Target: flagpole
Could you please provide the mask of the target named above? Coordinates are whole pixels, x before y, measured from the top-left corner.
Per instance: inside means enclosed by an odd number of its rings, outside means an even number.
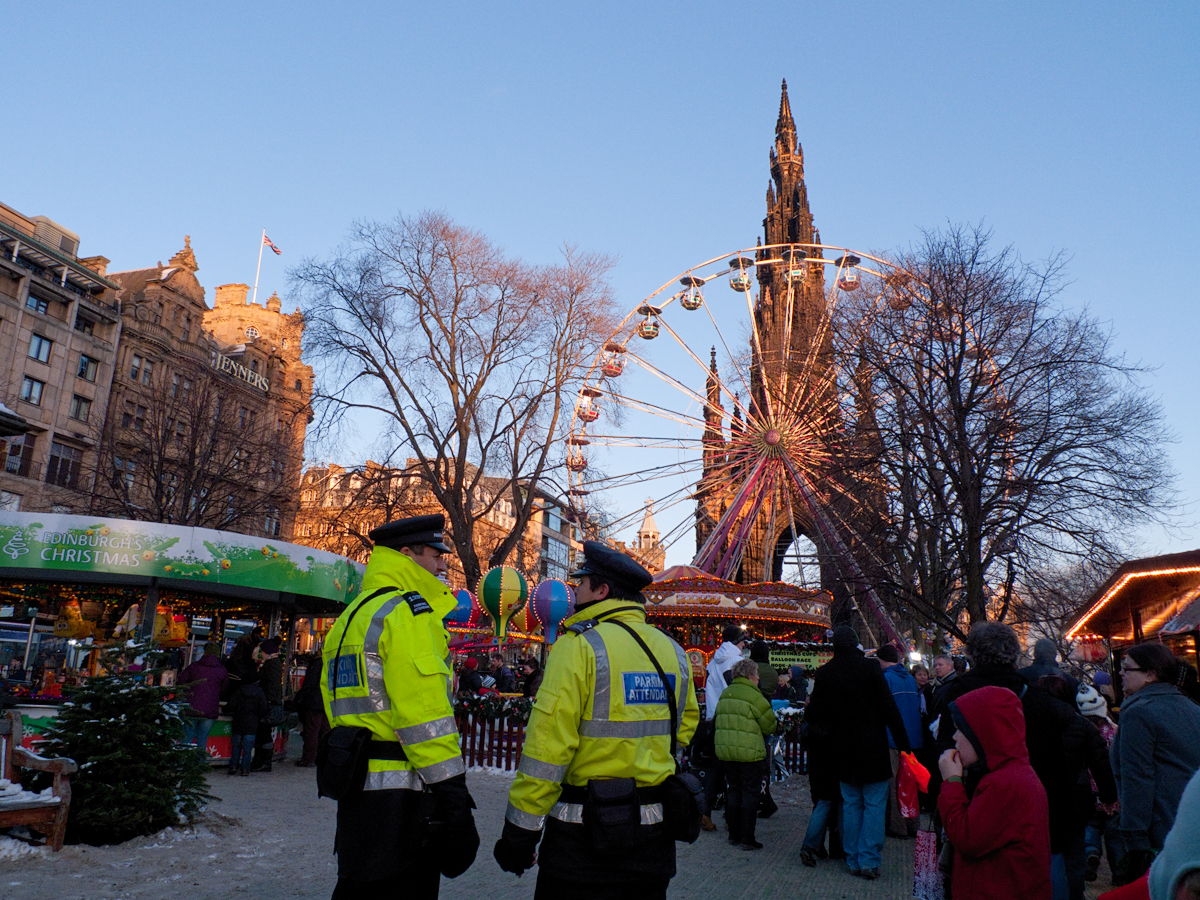
[[[258,285],[261,268],[261,260],[266,237],[264,227],[260,241],[259,248],[258,261],[252,299],[251,303],[256,303]]]

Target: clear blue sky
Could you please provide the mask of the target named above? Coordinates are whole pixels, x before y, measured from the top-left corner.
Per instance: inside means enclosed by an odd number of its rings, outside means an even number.
[[[1030,260],[1064,249],[1071,257],[1065,301],[1111,324],[1117,348],[1156,370],[1146,379],[1179,439],[1172,452],[1185,505],[1178,533],[1146,535],[1146,553],[1200,547],[1196,343],[1200,176],[1200,4],[1193,3],[925,3],[435,3],[46,3],[13,5],[4,18],[7,126],[0,162],[0,200],[29,215],[46,215],[82,235],[81,255],[107,255],[116,270],[165,261],[190,233],[205,286],[252,279],[262,227],[286,255],[264,259],[259,299],[284,288],[286,267],[338,245],[352,220],[437,207],[531,261],[550,262],[564,241],[617,256],[614,284],[630,306],[677,272],[703,259],[753,242],[760,229],[780,80],[786,76],[803,148],[811,206],[825,242],[871,250],[901,247],[946,221],[985,222]]]

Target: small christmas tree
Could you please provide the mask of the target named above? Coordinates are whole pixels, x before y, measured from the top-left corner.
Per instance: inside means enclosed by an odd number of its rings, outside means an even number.
[[[150,669],[127,672],[125,667],[139,655],[149,664],[163,655],[131,642],[121,649],[104,654],[104,668],[116,674],[94,676],[70,692],[68,701],[46,733],[47,740],[39,750],[44,755],[70,757],[79,764],[79,773],[72,778],[72,796],[66,837],[69,843],[113,844],[192,820],[212,797],[207,791],[208,764],[190,747],[177,745],[185,724],[177,706],[166,698],[172,689],[146,684]]]

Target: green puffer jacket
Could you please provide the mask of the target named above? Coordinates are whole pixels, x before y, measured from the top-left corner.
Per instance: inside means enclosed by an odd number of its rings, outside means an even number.
[[[773,733],[777,724],[775,713],[756,685],[747,678],[737,677],[721,694],[715,713],[715,735],[716,755],[720,760],[728,762],[756,762],[764,759],[766,755],[764,736]]]

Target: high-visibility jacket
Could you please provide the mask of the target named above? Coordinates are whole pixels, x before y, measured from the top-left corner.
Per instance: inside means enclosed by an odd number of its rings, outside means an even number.
[[[441,581],[400,552],[377,545],[372,551],[359,596],[343,612],[324,640],[321,691],[326,714],[332,726],[367,727],[372,733],[372,749],[365,790],[416,789],[465,773],[450,696],[451,670],[448,661],[448,635],[442,620],[456,605],[454,597]]]
[[[680,746],[688,744],[699,721],[698,705],[691,682],[691,666],[683,649],[670,638],[647,623],[643,605],[626,600],[607,600],[592,604],[565,621],[569,631],[554,644],[531,714],[519,766],[510,792],[506,818],[523,829],[541,830],[548,815],[566,822],[582,821],[580,804],[559,802],[563,785],[583,786],[593,779],[632,777],[641,788],[658,785],[676,770],[671,754],[670,715],[663,684],[645,651],[614,620],[630,625],[655,655],[675,694],[679,719],[677,735]]]

